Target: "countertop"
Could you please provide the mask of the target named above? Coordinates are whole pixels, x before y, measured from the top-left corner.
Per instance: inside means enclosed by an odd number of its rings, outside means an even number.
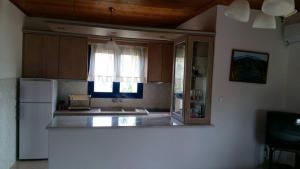
[[[169,110],[165,109],[151,109],[137,108],[137,111],[135,111],[135,108],[93,108],[89,110],[59,110],[55,112],[54,111],[54,116],[89,116],[106,115],[110,116],[115,115],[115,116],[124,115],[147,115],[150,113],[148,112],[155,113],[160,113],[165,114],[169,112]],[[125,109],[128,111],[122,111],[112,110],[115,109]],[[109,111],[107,109],[113,109]]]
[[[167,126],[176,126],[181,125],[183,124],[179,122],[170,117],[171,116],[167,113],[151,113],[147,115],[134,115],[126,116],[128,115],[120,116],[89,116],[91,115],[79,116],[74,115],[72,116],[66,116],[60,115],[55,117],[47,127],[47,129],[70,128],[111,128],[118,127],[116,128],[123,127],[144,127]]]
[[[123,111],[125,112],[119,111],[101,111],[101,109],[99,108],[93,108],[89,110],[59,110],[55,112],[54,111],[54,116],[88,116],[107,115],[141,115],[146,115],[150,112],[144,111]]]

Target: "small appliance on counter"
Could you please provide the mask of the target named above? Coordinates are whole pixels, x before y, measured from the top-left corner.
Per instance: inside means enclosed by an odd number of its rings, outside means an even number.
[[[91,95],[69,95],[68,100],[68,109],[71,110],[90,110],[91,108]]]

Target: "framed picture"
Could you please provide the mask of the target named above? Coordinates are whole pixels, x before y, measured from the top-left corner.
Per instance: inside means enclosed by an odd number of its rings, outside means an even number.
[[[232,52],[231,64],[230,73],[230,81],[232,81],[254,83],[266,84],[267,78],[268,64],[269,58],[269,54],[267,53],[249,51],[239,50],[235,50],[235,48]]]

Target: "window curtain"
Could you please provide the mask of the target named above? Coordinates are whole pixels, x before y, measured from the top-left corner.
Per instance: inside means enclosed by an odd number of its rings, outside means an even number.
[[[106,82],[104,83],[111,82],[126,82],[145,83],[145,58],[146,48],[142,47],[134,46],[118,46],[118,49],[115,50],[107,48],[106,44],[92,44],[91,47],[90,66],[88,79],[89,81]]]

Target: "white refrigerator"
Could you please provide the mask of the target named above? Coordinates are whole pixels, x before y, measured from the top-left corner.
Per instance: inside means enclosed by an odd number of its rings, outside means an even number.
[[[38,79],[22,78],[20,80],[19,117],[19,160],[48,159],[48,133],[46,128],[51,120],[56,109],[57,95],[57,81],[48,79]]]

